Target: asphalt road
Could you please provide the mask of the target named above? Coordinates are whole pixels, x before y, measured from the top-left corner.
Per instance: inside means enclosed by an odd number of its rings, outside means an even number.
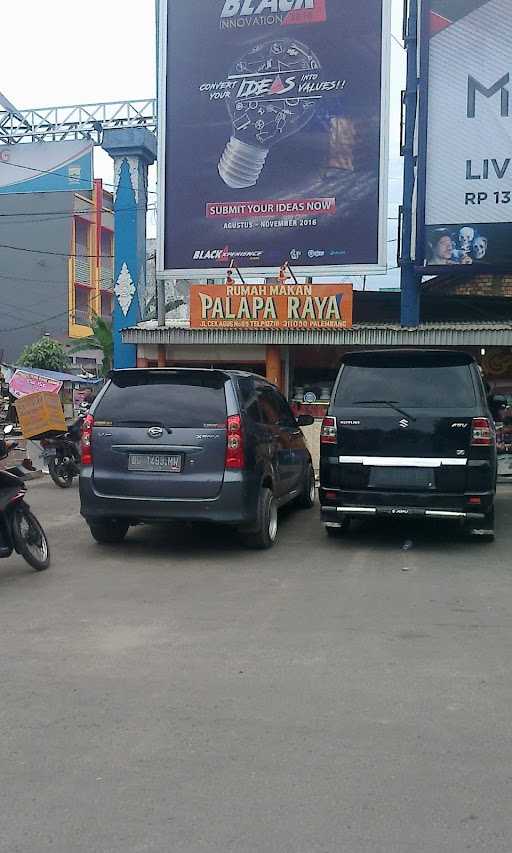
[[[279,544],[269,553],[246,552],[228,533],[142,528],[132,530],[123,546],[95,546],[77,513],[77,488],[61,492],[49,481],[30,483],[31,504],[48,530],[54,561],[47,573],[36,574],[18,556],[0,562],[0,850],[4,853],[195,853],[208,852],[355,853],[507,852],[512,849],[512,575],[512,488],[500,489],[497,543],[469,543],[454,536],[453,528],[366,524],[340,542],[328,540],[318,521],[318,509],[285,514]]]

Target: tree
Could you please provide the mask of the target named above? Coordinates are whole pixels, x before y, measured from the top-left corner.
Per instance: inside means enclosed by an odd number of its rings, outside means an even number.
[[[114,344],[113,340],[112,323],[99,316],[94,314],[91,322],[92,334],[82,339],[70,351],[74,353],[92,349],[98,349],[102,351],[102,364],[101,373],[105,377],[112,367]]]
[[[63,345],[58,341],[44,335],[43,337],[31,345],[24,348],[18,361],[19,365],[22,366],[43,369],[53,371],[65,371],[69,366],[69,362],[68,357]]]

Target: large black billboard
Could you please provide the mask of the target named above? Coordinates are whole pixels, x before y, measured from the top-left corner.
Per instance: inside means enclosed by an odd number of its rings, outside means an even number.
[[[422,26],[419,174],[417,253],[418,266],[431,272],[441,272],[447,265],[463,271],[508,268],[512,262],[512,104],[511,67],[512,47],[511,0],[424,0]]]
[[[387,93],[388,0],[160,0],[159,147],[159,268],[171,275],[189,277],[220,274],[232,258],[237,266],[249,273],[273,274],[284,261],[302,273],[374,272],[386,267]]]

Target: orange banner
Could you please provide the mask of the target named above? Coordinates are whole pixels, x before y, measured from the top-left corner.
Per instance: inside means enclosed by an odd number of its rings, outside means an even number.
[[[283,329],[342,328],[352,326],[352,285],[347,283],[319,285],[309,284],[239,284],[227,285],[190,285],[190,325],[194,328],[279,328]]]

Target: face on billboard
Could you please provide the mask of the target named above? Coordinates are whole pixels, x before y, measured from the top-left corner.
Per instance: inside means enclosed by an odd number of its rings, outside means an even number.
[[[505,23],[510,20],[510,0],[430,0],[424,20],[423,67],[428,80],[428,91],[423,118],[425,134],[421,157],[425,174],[424,195],[424,229],[420,226],[418,241],[424,248],[425,263],[428,267],[473,265],[490,268],[510,264],[512,260],[512,117],[511,79],[512,28]]]
[[[161,0],[161,24],[164,28],[159,110],[162,217],[160,232],[164,253],[159,266],[176,274],[217,274],[232,262],[242,269],[273,273],[286,260],[297,269],[351,267],[369,269],[385,264],[385,245],[382,239],[385,210],[385,110],[382,35],[387,17],[387,0],[198,0]]]

